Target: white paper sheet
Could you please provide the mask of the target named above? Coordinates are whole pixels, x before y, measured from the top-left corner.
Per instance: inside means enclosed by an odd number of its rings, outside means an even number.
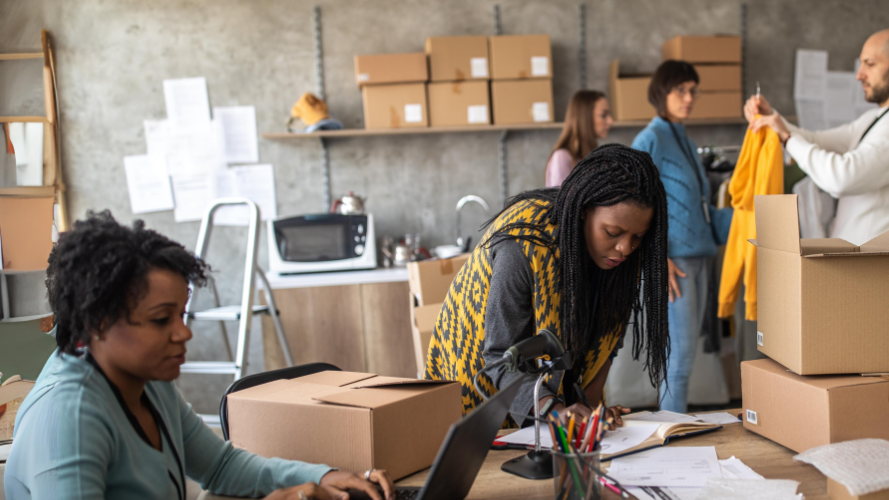
[[[740,460],[733,456],[728,459],[718,461],[724,478],[735,479],[758,480],[764,479],[764,477],[754,471]]]
[[[210,121],[210,112],[206,81],[204,77],[196,78],[172,79],[163,81],[167,117],[175,127],[188,128],[195,125],[201,125]]]
[[[15,152],[16,174],[16,186],[43,186],[43,176],[44,124],[40,122],[11,122],[9,126],[9,138],[12,143]]]
[[[139,155],[124,157],[124,163],[132,213],[137,214],[174,209],[174,204],[169,175],[167,171],[165,157],[161,155]]]
[[[614,455],[622,452],[639,445],[657,431],[659,424],[642,425],[617,427],[614,431],[607,431],[603,433],[603,437],[601,443],[601,452],[604,454]]]
[[[534,427],[530,426],[519,430],[506,436],[499,437],[497,441],[510,444],[525,445],[535,445]],[[552,436],[546,426],[542,425],[540,431],[541,447],[548,449],[552,449],[553,445]]]
[[[719,479],[723,477],[714,446],[707,447],[662,447],[644,451],[613,460],[608,474],[623,484],[637,486],[703,486],[710,478]]]
[[[243,197],[255,202],[259,206],[261,220],[269,220],[277,218],[275,189],[273,167],[269,164],[235,167],[215,173],[214,194],[216,198],[229,197]],[[214,216],[214,224],[219,225],[244,226],[249,223],[249,209],[245,206],[225,206],[218,209]]]
[[[690,423],[697,422],[699,418],[688,415],[667,411],[657,411],[655,412],[641,412],[621,417],[625,420],[630,420],[665,423]]]
[[[258,154],[257,133],[255,107],[251,106],[241,106],[237,107],[213,107],[213,118],[220,122],[224,133],[225,155],[225,161],[230,164],[245,163],[255,163],[259,161]]]
[[[705,499],[736,500],[745,500],[753,498],[759,500],[801,500],[804,495],[795,493],[800,483],[792,480],[764,480],[752,481],[735,479],[715,478],[708,481],[699,493],[698,498]]]
[[[797,116],[799,126],[804,129],[814,131],[827,129],[826,106],[824,100],[795,100]]]
[[[824,51],[797,49],[796,54],[794,88],[794,99],[801,100],[818,100],[822,101],[826,98],[827,80],[828,52]]]
[[[855,74],[851,72],[827,72],[827,88],[825,106],[825,115],[827,128],[834,128],[852,121],[857,117],[855,110],[855,91],[857,86],[860,90],[860,86],[855,78]]]
[[[171,176],[175,202],[174,218],[176,222],[196,221],[202,219],[206,209],[213,198],[213,182],[210,174],[198,174],[194,175],[175,175]]]
[[[693,415],[697,419],[706,423],[710,423],[720,425],[738,423],[742,423],[737,417],[726,412],[721,412],[719,413],[697,414]]]
[[[627,486],[626,489],[640,500],[694,500],[699,499],[703,487],[668,487],[648,486],[644,487],[636,486]],[[733,456],[729,459],[723,460],[719,460],[720,468],[724,479],[762,480],[764,477],[756,473],[740,460]]]
[[[225,141],[222,123],[217,120],[185,127],[177,127],[167,120],[144,120],[147,153],[151,155],[160,154],[166,157],[168,171],[172,175],[190,175],[210,173],[225,167]]]

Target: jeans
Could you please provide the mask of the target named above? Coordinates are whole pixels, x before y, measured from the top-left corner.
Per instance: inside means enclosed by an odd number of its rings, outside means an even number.
[[[689,380],[702,330],[704,316],[706,311],[708,287],[708,257],[693,257],[689,258],[672,258],[674,264],[686,274],[685,278],[676,276],[682,297],[674,300],[668,307],[669,330],[671,345],[671,351],[668,361],[667,379],[660,387],[661,409],[685,414],[687,407]]]

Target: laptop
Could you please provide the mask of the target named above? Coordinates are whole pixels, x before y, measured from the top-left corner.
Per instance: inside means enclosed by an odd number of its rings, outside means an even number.
[[[422,487],[396,487],[396,500],[463,500],[468,494],[472,485],[484,462],[491,444],[507,416],[510,407],[525,378],[521,376],[458,422],[452,425]],[[366,500],[370,498],[364,492],[349,490],[350,500]]]

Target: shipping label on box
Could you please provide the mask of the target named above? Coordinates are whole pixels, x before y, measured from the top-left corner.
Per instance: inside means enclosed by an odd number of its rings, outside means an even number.
[[[864,377],[856,375],[826,376],[802,376],[792,373],[785,367],[770,359],[741,362],[742,390],[745,428],[798,452],[822,445],[855,439],[870,438],[889,439],[889,380],[877,377]]]
[[[408,127],[428,127],[428,118],[426,110],[426,84],[420,83],[406,84],[366,85],[362,88],[365,126],[366,129],[384,129]]]
[[[757,246],[757,284],[758,328],[761,344],[757,349],[799,375],[881,373],[889,372],[889,337],[886,333],[886,326],[889,322],[889,288],[885,285],[889,272],[889,231],[859,246],[840,239],[800,239],[797,195],[755,196],[756,228],[757,239],[750,242]]]
[[[405,83],[426,82],[428,79],[427,58],[424,52],[418,53],[390,54],[356,55],[355,60],[356,79],[359,86],[368,84]]]
[[[482,79],[489,79],[488,40],[486,36],[452,36],[450,37],[430,37],[426,39],[425,50],[428,57],[430,81],[434,82]]]
[[[526,79],[524,80],[495,80],[491,82],[492,105],[495,124],[522,124],[548,122],[553,122],[552,109],[552,85],[550,79]]]
[[[490,37],[491,68],[493,80],[506,80],[532,78],[552,78],[551,53],[550,35],[502,35]]]
[[[358,474],[374,468],[387,470],[393,479],[398,479],[431,465],[451,425],[462,417],[462,399],[460,383],[393,378],[361,373],[328,371],[288,380],[279,380],[227,395],[230,434],[233,445],[259,455],[323,464]]]
[[[656,116],[656,110],[648,101],[648,90],[651,79],[651,75],[621,75],[619,69],[619,59],[614,59],[609,67],[609,89],[612,113],[616,121],[650,120]]]
[[[489,93],[487,81],[464,81],[460,82],[440,82],[430,83],[428,87],[429,101],[429,113],[430,125],[434,127],[447,126],[462,126],[476,124],[485,125],[490,123],[489,110]]]

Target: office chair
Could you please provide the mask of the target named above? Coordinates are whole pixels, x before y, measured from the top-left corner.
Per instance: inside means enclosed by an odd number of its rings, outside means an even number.
[[[222,398],[219,411],[220,421],[224,439],[229,441],[229,432],[227,406],[227,396],[231,393],[267,383],[277,380],[292,379],[301,377],[325,371],[342,371],[341,369],[331,364],[319,362],[284,368],[247,376],[234,381],[226,390]]]

